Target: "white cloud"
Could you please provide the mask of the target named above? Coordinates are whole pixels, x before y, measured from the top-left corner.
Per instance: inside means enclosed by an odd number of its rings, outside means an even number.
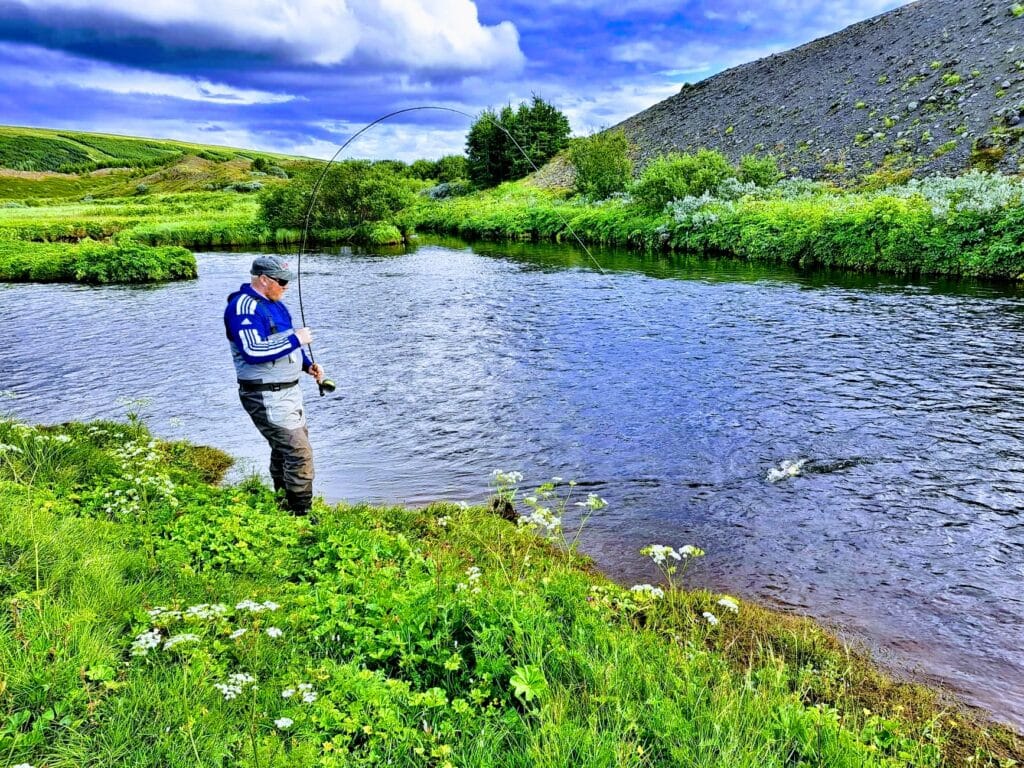
[[[161,41],[201,48],[219,47],[282,56],[296,62],[336,65],[359,55],[377,63],[427,70],[441,68],[463,72],[522,66],[523,58],[515,25],[507,21],[489,26],[481,24],[473,0],[250,0],[80,0],[20,0],[25,8],[52,14],[71,12],[125,20],[150,28]]]
[[[119,94],[159,96],[201,102],[238,105],[268,104],[281,103],[293,100],[294,96],[258,90],[236,88],[201,78],[191,78],[167,75],[111,65],[30,46],[19,46],[0,43],[0,60],[4,60],[3,71],[6,80],[41,88],[68,88],[103,91]]]
[[[464,153],[465,140],[471,121],[467,118],[463,127],[441,129],[427,125],[413,125],[401,123],[378,123],[361,135],[340,155],[338,159],[396,159],[408,162],[418,159],[436,159],[444,155]],[[346,122],[320,123],[320,127],[339,135],[337,145],[319,140],[305,144],[297,144],[292,152],[325,159],[332,157],[346,140],[365,126]]]
[[[755,47],[738,47],[727,42],[697,41],[680,45],[678,42],[661,40],[656,42],[648,41],[618,46],[612,50],[612,58],[629,63],[640,63],[656,66],[663,76],[676,79],[683,76],[700,74],[706,76],[737,65],[753,61],[787,49],[787,45],[782,43]]]

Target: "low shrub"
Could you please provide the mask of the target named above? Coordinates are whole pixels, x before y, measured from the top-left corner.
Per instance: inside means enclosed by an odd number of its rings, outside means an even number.
[[[638,179],[632,186],[631,193],[635,202],[651,213],[661,212],[670,201],[688,196],[699,196],[712,190],[725,179],[736,174],[726,158],[719,151],[701,149],[695,154],[672,154],[656,159],[645,168]]]
[[[737,171],[737,175],[740,181],[753,183],[761,187],[770,187],[780,180],[781,176],[776,158],[771,155],[760,157],[749,153],[741,158]]]
[[[625,190],[632,172],[632,164],[628,155],[628,142],[622,129],[615,131],[607,131],[595,134],[589,137],[572,140],[569,147],[569,159],[575,169],[575,191],[579,194],[598,200],[604,199],[615,193]]]

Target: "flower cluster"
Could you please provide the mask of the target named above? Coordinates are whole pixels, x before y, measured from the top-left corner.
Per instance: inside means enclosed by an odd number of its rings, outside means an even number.
[[[225,700],[233,700],[243,693],[246,687],[255,684],[255,677],[246,673],[235,673],[230,675],[226,681],[222,683],[215,683],[214,688],[221,692]]]
[[[481,592],[481,588],[478,583],[482,573],[480,568],[476,566],[471,566],[466,570],[467,582],[461,582],[456,585],[456,591],[470,590],[473,594],[477,594]]]
[[[219,618],[227,614],[229,609],[226,605],[217,603],[218,604],[198,604],[187,608],[184,613],[185,619],[194,618],[200,620],[207,620]]]
[[[266,611],[276,611],[281,607],[276,603],[271,601],[267,601],[260,603],[247,599],[236,604],[235,609],[242,611],[247,611],[251,613],[260,613]]]
[[[123,487],[107,489],[102,495],[103,511],[112,518],[139,515],[149,501],[160,500],[176,507],[175,486],[167,474],[158,470],[162,459],[157,451],[158,443],[154,440],[144,441],[128,441],[111,452],[122,468],[118,483]]]
[[[224,633],[229,629],[228,621],[234,611],[227,605],[220,603],[201,603],[184,608],[157,606],[148,609],[146,613],[152,625],[150,629],[138,635],[131,644],[131,655],[136,656],[146,656],[149,652],[162,646],[165,651],[187,642],[202,642],[202,636],[191,631],[172,635],[164,639],[164,632],[170,633],[170,627],[180,621],[200,629],[211,624]],[[253,614],[279,610],[280,605],[272,601],[257,602],[247,598],[234,607],[235,612]],[[267,636],[273,639],[281,638],[284,633],[279,627],[271,626],[264,630]],[[249,631],[247,627],[238,627],[228,634],[229,639],[238,640]]]
[[[665,594],[661,588],[646,583],[635,585],[629,589],[630,591],[640,597],[652,600],[656,599],[663,598]]]
[[[318,697],[313,685],[308,683],[300,683],[298,686],[298,691],[301,697],[303,703],[312,703],[316,701]]]
[[[649,556],[653,560],[655,564],[662,564],[670,557],[678,561],[683,557],[673,548],[666,545],[652,544],[640,550],[641,554]]]
[[[148,655],[149,651],[156,648],[160,645],[162,639],[160,629],[154,628],[137,635],[131,645],[131,655],[136,656],[143,656]]]

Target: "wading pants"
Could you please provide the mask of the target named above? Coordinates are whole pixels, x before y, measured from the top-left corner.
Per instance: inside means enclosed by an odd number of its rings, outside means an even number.
[[[314,471],[313,460],[300,387],[296,385],[279,391],[247,391],[240,388],[239,393],[242,404],[259,431],[268,442],[271,449],[270,472],[276,490],[285,489],[287,508],[294,513],[301,514],[307,513],[312,503]]]

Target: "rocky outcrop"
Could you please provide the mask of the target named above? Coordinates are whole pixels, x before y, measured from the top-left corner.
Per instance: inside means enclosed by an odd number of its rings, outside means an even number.
[[[774,154],[788,175],[852,177],[883,169],[907,170],[917,177],[933,173],[956,174],[973,166],[1019,174],[1024,164],[1024,6],[1003,1],[920,0],[789,51],[728,70],[693,85],[619,124],[634,144],[639,166],[668,151],[693,151],[702,147],[716,148],[735,161],[747,153]]]

